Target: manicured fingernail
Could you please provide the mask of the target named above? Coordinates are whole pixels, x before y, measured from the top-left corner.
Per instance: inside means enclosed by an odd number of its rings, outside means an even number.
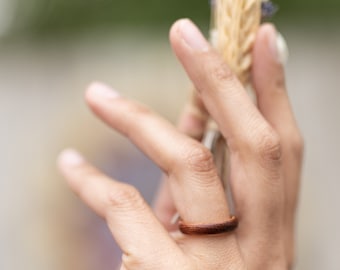
[[[98,96],[108,99],[114,99],[120,96],[119,93],[108,86],[102,83],[98,82],[93,82],[89,87],[88,89],[93,93]]]
[[[182,37],[187,44],[187,45],[193,49],[201,51],[206,51],[208,50],[210,45],[201,32],[189,19],[184,19],[180,21],[179,28],[180,33]]]
[[[75,150],[71,149],[67,149],[63,151],[62,151],[59,156],[58,159],[58,164],[61,166],[65,166],[70,167],[77,166],[83,163],[84,162],[84,158]]]
[[[271,35],[271,37],[270,44],[272,48],[272,50],[276,60],[281,64],[285,65],[288,61],[289,56],[289,52],[287,44],[284,38],[280,33],[275,30],[274,31],[276,32]]]

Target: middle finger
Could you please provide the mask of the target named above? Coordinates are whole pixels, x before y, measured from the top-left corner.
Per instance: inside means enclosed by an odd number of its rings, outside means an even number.
[[[282,178],[280,173],[281,159],[281,148],[280,139],[277,133],[263,117],[237,78],[222,58],[209,44],[194,24],[188,20],[181,20],[172,27],[170,35],[172,46],[178,58],[191,79],[211,116],[217,123],[227,142],[230,153],[230,179],[231,189],[235,203],[236,211],[240,219],[240,227],[238,232],[255,233],[261,238],[269,239],[272,235],[270,230],[276,230],[281,221],[282,207]],[[255,225],[254,220],[260,220]]]
[[[188,100],[184,107],[179,120],[177,127],[180,132],[198,141],[202,140],[208,119],[208,115],[206,111],[202,102],[196,93],[197,92],[192,91],[191,96]],[[156,215],[160,220],[165,227],[170,231],[177,230],[176,224],[173,223],[173,218],[177,211],[173,201],[169,183],[169,180],[167,176],[164,176],[160,187],[157,193],[154,203],[154,210]]]
[[[182,134],[172,125],[146,108],[136,103],[113,94],[108,87],[98,84],[93,84],[87,93],[87,101],[94,112],[102,119],[112,127],[126,136],[154,161],[159,166],[169,175],[170,184],[176,208],[184,221],[190,223],[210,224],[215,223],[222,223],[229,219],[229,211],[222,184],[216,171],[211,153],[200,143]]]
[[[171,42],[175,53],[193,82],[207,109],[212,117],[217,123],[220,129],[227,141],[231,151],[240,151],[248,155],[246,152],[259,150],[257,146],[264,143],[262,134],[268,131],[270,127],[258,110],[237,78],[219,54],[214,50],[192,22],[185,20],[181,20],[172,27],[170,34]]]

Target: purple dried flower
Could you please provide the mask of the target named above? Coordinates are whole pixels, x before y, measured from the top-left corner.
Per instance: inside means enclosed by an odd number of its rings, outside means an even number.
[[[264,18],[268,18],[274,16],[275,14],[278,10],[278,6],[273,3],[274,2],[268,1],[263,1],[261,5],[262,11],[262,17]]]

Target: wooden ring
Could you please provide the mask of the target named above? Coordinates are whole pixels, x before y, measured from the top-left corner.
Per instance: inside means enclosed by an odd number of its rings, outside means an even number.
[[[238,227],[238,220],[236,216],[231,216],[230,219],[225,222],[221,223],[213,224],[186,224],[181,218],[179,221],[179,229],[183,234],[192,235],[209,235],[220,234],[233,231],[234,230]]]

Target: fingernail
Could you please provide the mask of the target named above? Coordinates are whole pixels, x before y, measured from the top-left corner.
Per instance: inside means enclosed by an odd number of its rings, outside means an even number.
[[[120,94],[116,91],[114,90],[110,87],[102,83],[98,82],[93,82],[89,87],[88,89],[93,93],[98,96],[108,99],[114,99],[120,96]]]
[[[62,151],[59,156],[58,159],[58,164],[61,166],[66,166],[70,167],[77,166],[83,163],[84,162],[84,158],[75,150],[71,149],[67,149],[63,151]]]
[[[282,64],[286,64],[288,61],[289,55],[289,51],[286,40],[285,39],[278,31],[277,36],[277,46],[278,50],[279,60]]]
[[[285,65],[288,61],[289,56],[289,52],[286,40],[285,39],[280,33],[276,31],[275,35],[272,35],[271,42],[271,46],[273,50],[275,57],[280,64]]]
[[[201,32],[189,19],[184,19],[180,22],[179,26],[179,30],[182,37],[186,44],[193,49],[201,51],[206,51],[208,50],[210,45]]]

